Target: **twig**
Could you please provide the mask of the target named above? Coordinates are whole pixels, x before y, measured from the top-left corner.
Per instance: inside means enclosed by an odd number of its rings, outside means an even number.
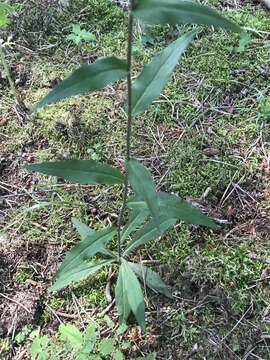
[[[108,302],[111,303],[113,299],[112,297],[111,290],[111,280],[113,275],[112,266],[111,268],[110,266],[109,271],[107,282],[105,289],[105,295]]]
[[[141,263],[144,265],[156,265],[156,266],[160,264],[160,261],[158,260],[141,260]]]
[[[229,335],[233,333],[234,331],[242,321],[252,308],[253,306],[253,302],[246,311],[237,322],[229,332],[221,339],[220,344],[221,344],[227,339]]]
[[[56,190],[50,189],[46,189],[42,190],[39,190],[31,192],[18,193],[14,193],[6,195],[4,195],[0,196],[0,200],[1,199],[16,197],[20,197],[27,196],[31,197],[33,195],[41,193],[46,193],[53,192]]]
[[[115,304],[115,299],[113,299],[113,300],[101,313],[100,312],[98,316],[100,317],[104,317],[104,315],[105,315],[112,309]]]
[[[80,310],[78,306],[78,302],[76,297],[74,293],[72,291],[72,295],[73,303],[74,303],[79,317],[81,322],[82,327],[85,329],[84,322],[82,318]]]
[[[255,202],[257,203],[259,202],[246,191],[242,188],[240,187],[238,183],[233,183],[232,181],[232,185],[236,188],[240,190],[241,192],[245,194],[251,199]]]
[[[53,310],[51,306],[46,302],[45,301],[45,305],[52,313],[57,319],[59,322],[60,324],[62,322],[57,313],[57,312]]]
[[[205,191],[203,193],[200,198],[200,200],[202,200],[206,199],[209,194],[212,190],[212,188],[211,187],[207,187]]]
[[[1,293],[0,292],[0,296],[1,296],[6,299],[17,304],[18,306],[23,308],[28,314],[31,314],[31,311],[22,304],[15,300],[11,298],[10,298],[7,296]]]

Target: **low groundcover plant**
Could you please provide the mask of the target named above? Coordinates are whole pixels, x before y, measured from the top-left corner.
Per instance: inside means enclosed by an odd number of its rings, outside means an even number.
[[[145,308],[144,297],[140,282],[157,292],[171,298],[171,292],[161,279],[159,274],[141,264],[132,262],[132,252],[140,246],[161,236],[178,221],[204,226],[215,229],[217,225],[199,210],[175,195],[163,192],[157,192],[149,171],[138,161],[131,157],[132,124],[136,117],[147,109],[155,98],[159,96],[173,72],[181,56],[201,30],[196,28],[187,32],[156,55],[149,64],[145,65],[138,77],[132,82],[132,52],[134,25],[135,18],[147,24],[196,24],[220,27],[226,30],[241,33],[241,28],[209,7],[188,0],[131,0],[129,4],[127,38],[127,59],[112,57],[99,59],[93,64],[81,66],[57,86],[35,106],[34,110],[72,96],[96,91],[114,82],[126,77],[127,81],[127,104],[126,108],[127,120],[125,174],[116,168],[91,160],[68,160],[28,165],[29,170],[62,178],[73,183],[86,184],[105,184],[110,185],[119,184],[123,185],[122,202],[116,226],[109,227],[95,232],[77,219],[73,219],[73,224],[80,234],[81,240],[67,255],[56,273],[54,282],[49,291],[55,291],[86,278],[105,266],[118,267],[118,277],[115,289],[115,296],[120,322],[125,323],[132,312],[142,329],[145,330]],[[117,239],[117,252],[107,249],[107,244],[115,238]],[[130,213],[127,222],[123,224],[127,208]],[[128,197],[129,186],[134,191],[134,197]],[[99,260],[89,260],[94,257]]]

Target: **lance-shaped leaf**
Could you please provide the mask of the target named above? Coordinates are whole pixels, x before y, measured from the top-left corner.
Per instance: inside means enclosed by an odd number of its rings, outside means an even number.
[[[125,284],[124,283],[125,281],[123,269],[123,267],[121,264],[119,271],[116,285],[115,290],[115,299],[116,305],[118,312],[120,325],[121,324],[126,322],[131,312],[131,309],[128,300],[127,293],[124,288]]]
[[[215,10],[209,7],[190,0],[137,0],[133,11],[134,15],[140,18],[144,22],[150,24],[191,24],[189,23],[208,25],[222,28],[230,31],[241,32],[241,28],[233,22],[225,18]]]
[[[71,284],[72,283],[78,282],[85,279],[90,275],[96,272],[100,269],[105,266],[111,265],[114,261],[115,260],[105,260],[94,263],[89,263],[80,259],[77,264],[77,265],[65,271],[60,271],[56,274],[54,283],[49,289],[50,292],[58,290],[63,288]]]
[[[128,262],[129,266],[130,266],[137,276],[139,276],[146,285],[154,291],[162,294],[170,298],[172,298],[172,294],[168,287],[163,281],[158,273],[154,271],[149,268],[144,266],[141,264],[139,264]]]
[[[173,218],[192,224],[205,226],[213,229],[217,229],[218,227],[212,220],[202,213],[202,211],[183,200],[177,196],[173,194],[169,194],[164,192],[158,194],[160,206],[160,211],[163,215],[168,217]]]
[[[165,217],[169,219],[175,219],[183,221],[190,224],[199,225],[205,226],[214,229],[218,229],[217,225],[199,209],[175,195],[163,192],[159,192],[158,197],[160,213]],[[147,205],[145,201],[144,201],[138,197],[134,197],[128,200],[128,206],[132,209],[139,211],[140,210],[147,209]]]
[[[131,251],[140,246],[152,240],[156,239],[160,236],[172,226],[176,223],[177,219],[171,219],[164,215],[159,217],[159,228],[157,229],[156,223],[152,220],[140,229],[133,238],[131,242],[128,243],[128,247],[127,248],[124,252],[124,256],[128,255]]]
[[[152,178],[150,173],[147,168],[134,159],[126,160],[126,165],[128,177],[128,180],[132,188],[137,195],[144,199],[151,214],[156,224],[156,227],[159,228],[159,207],[157,193],[155,189],[155,185]]]
[[[81,238],[81,240],[85,240],[88,237],[93,235],[97,233],[96,232],[88,226],[76,218],[72,218],[72,222],[74,226],[78,232]],[[117,254],[114,253],[106,248],[102,248],[99,252],[103,255],[107,256],[116,260],[117,258]]]
[[[141,73],[132,85],[132,114],[135,116],[144,111],[149,107],[153,100],[159,96],[172,74],[175,67],[178,63],[181,56],[194,38],[194,37],[197,32],[198,31],[194,30],[187,33],[172,43],[158,54],[153,59],[149,64],[144,67]]]
[[[37,164],[32,164],[25,167],[30,171],[39,172],[48,175],[60,177],[73,183],[86,184],[106,184],[110,185],[115,184],[120,184],[124,182],[124,178],[119,170],[110,166],[106,164],[102,164],[92,160],[62,160],[64,161],[50,162],[45,162]]]
[[[95,233],[95,231],[90,228],[90,227],[83,223],[78,219],[76,218],[72,218],[72,223],[74,227],[75,227],[79,234],[82,240],[83,240],[89,236],[94,235]]]
[[[59,277],[66,272],[70,270],[76,269],[82,262],[94,256],[99,252],[101,252],[104,247],[108,241],[112,239],[116,232],[116,228],[112,227],[111,228],[105,229],[97,232],[92,235],[87,236],[84,240],[81,240],[78,244],[74,246],[66,256],[57,273],[55,277]]]
[[[128,198],[127,205],[130,209],[137,210],[137,211],[142,210],[147,208],[147,205],[145,201],[141,198],[137,196],[133,196],[133,197]]]
[[[117,59],[116,57],[108,57],[110,58],[99,59],[95,63],[88,65],[83,65],[53,89],[50,93],[37,103],[33,110],[34,111],[38,108],[40,108],[47,104],[53,103],[66,98],[77,95],[95,91],[103,88],[112,82],[117,81],[126,76],[127,70],[126,60]]]
[[[143,210],[133,210],[128,221],[124,227],[121,233],[121,241],[124,241],[130,234],[132,232],[135,230],[145,221],[149,214],[149,211],[147,209],[143,209]]]
[[[116,304],[118,309],[120,319],[121,323],[126,321],[131,310],[142,329],[145,330],[145,311],[144,298],[142,290],[139,282],[136,276],[126,260],[122,259],[122,262],[120,267],[118,279],[115,291]]]

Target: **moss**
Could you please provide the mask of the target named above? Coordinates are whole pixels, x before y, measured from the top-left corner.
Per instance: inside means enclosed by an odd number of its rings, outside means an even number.
[[[15,276],[17,281],[20,283],[26,283],[24,282],[28,279],[31,279],[32,278],[34,273],[33,270],[34,269],[23,269],[18,271],[17,271]]]
[[[245,288],[249,284],[259,279],[262,271],[266,264],[266,255],[264,246],[259,246],[250,239],[242,240],[241,244],[236,244],[232,247],[222,243],[217,240],[209,241],[208,242],[205,248],[200,254],[201,263],[198,268],[203,269],[204,274],[206,271],[208,277],[215,282],[220,284],[228,289],[231,287],[241,289]],[[197,265],[199,259],[196,259],[195,268]]]
[[[179,272],[185,271],[187,260],[190,254],[191,248],[190,250],[189,242],[190,236],[188,227],[185,225],[180,225],[177,229],[169,231],[166,235],[158,244],[154,242],[148,246],[148,251],[155,253],[156,258],[160,260],[161,264],[165,264],[174,267],[176,263]]]
[[[7,354],[11,351],[12,347],[12,342],[10,338],[1,338],[0,336],[0,353],[2,356],[9,355]]]
[[[74,294],[88,307],[90,303],[91,308],[97,307],[101,307],[106,306],[107,301],[104,290],[106,286],[108,274],[108,269],[104,268],[95,276],[93,276],[89,279],[84,281],[79,284],[75,285],[74,290]]]
[[[144,160],[159,178],[170,169],[161,186],[184,197],[200,197],[207,187],[213,188],[208,200],[215,207],[232,179],[236,182],[243,177],[247,185],[260,171],[264,155],[260,150],[249,152],[263,131],[263,136],[268,136],[268,92],[267,63],[269,59],[269,49],[265,44],[269,37],[270,25],[268,13],[245,4],[236,10],[225,8],[224,13],[244,26],[255,30],[249,32],[251,40],[243,52],[236,52],[239,41],[239,35],[204,29],[182,58],[169,84],[147,113],[134,120],[132,150],[133,155]],[[267,245],[244,236],[233,242],[224,242],[221,235],[180,225],[157,242],[153,242],[140,252],[141,256],[151,256],[169,266],[169,271],[182,275],[188,273],[200,287],[198,292],[179,305],[173,302],[172,317],[165,322],[177,332],[177,348],[190,353],[195,343],[204,356],[210,359],[219,357],[217,346],[211,346],[215,335],[222,339],[251,305],[256,304],[252,320],[259,331],[269,331],[261,320],[261,314],[267,306],[269,294],[264,283],[257,283],[263,270],[269,268]],[[90,158],[98,145],[103,150],[98,154],[100,160],[122,167],[125,142],[126,116],[124,110],[125,88],[121,82],[97,93],[69,99],[34,113],[28,123],[20,125],[11,112],[12,99],[8,91],[1,92],[4,114],[9,120],[1,130],[4,153],[16,156],[27,148],[27,155],[22,162],[70,158]],[[82,62],[90,62],[97,57],[111,55],[124,57],[126,52],[126,14],[108,0],[78,1],[72,2],[67,12],[57,14],[54,30],[45,36],[44,47],[28,64],[30,81],[23,91],[27,104],[31,106],[49,91],[54,80],[64,78]],[[17,231],[21,239],[30,242],[56,243],[70,247],[78,238],[71,224],[71,216],[77,216],[97,230],[114,221],[119,207],[121,187],[107,188],[67,188],[63,185],[53,192],[35,196],[36,200],[24,203],[25,209],[41,202],[48,202],[52,204],[26,212],[24,208],[11,210],[6,217],[7,224],[20,224],[18,229],[6,229],[11,232]],[[142,29],[138,27],[135,35],[134,76],[164,46],[170,43],[189,27],[173,27],[165,25]],[[104,294],[108,273],[106,268],[93,277],[72,287],[72,291],[86,309],[102,308],[107,305]],[[68,12],[70,23],[78,23],[97,34],[97,43],[89,46],[67,48],[66,36],[71,27],[66,22]],[[259,339],[246,332],[245,323],[239,325],[228,339],[228,347],[242,358],[248,346]],[[48,303],[54,310],[65,309],[72,314],[77,312],[68,290],[49,298]],[[57,179],[35,174],[30,180],[41,188],[56,186]],[[15,275],[21,283],[32,274],[22,270]],[[147,29],[153,44],[142,44],[142,38]],[[42,322],[47,323],[54,317],[47,308]],[[205,151],[208,147],[217,150],[217,155],[210,156]],[[221,358],[229,358],[226,347],[221,349]],[[174,287],[181,287],[178,278],[173,278]],[[194,310],[192,301],[198,301],[199,307]],[[49,41],[55,46],[50,49],[45,49]],[[212,0],[216,7],[220,7],[220,1]],[[220,302],[213,305],[213,299],[219,298]],[[109,245],[115,250],[115,242]],[[270,204],[265,200],[265,209]]]

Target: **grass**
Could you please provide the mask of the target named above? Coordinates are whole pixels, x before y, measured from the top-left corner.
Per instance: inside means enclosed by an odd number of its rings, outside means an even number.
[[[243,52],[236,52],[239,40],[236,36],[219,31],[204,30],[184,56],[172,80],[161,96],[141,118],[134,123],[133,155],[144,160],[153,173],[160,188],[172,191],[184,197],[193,197],[212,216],[221,219],[229,219],[230,224],[215,233],[184,225],[178,226],[165,237],[142,250],[136,256],[150,257],[161,261],[160,270],[167,282],[173,286],[176,294],[172,302],[151,295],[148,302],[148,331],[155,339],[150,347],[143,336],[136,341],[143,352],[156,350],[159,358],[184,358],[190,354],[195,359],[201,356],[211,359],[242,358],[255,345],[254,356],[268,357],[270,349],[264,336],[269,333],[269,315],[267,311],[269,290],[264,279],[269,270],[269,241],[262,236],[255,220],[261,221],[262,212],[269,213],[269,197],[260,195],[267,192],[266,175],[261,168],[269,151],[269,86],[267,76],[269,64],[269,15],[261,9],[254,10],[251,5],[244,5],[234,10],[226,10],[229,16],[247,28],[253,28],[257,30],[250,33],[252,39]],[[119,205],[119,188],[69,187],[45,176],[28,174],[22,166],[29,162],[56,159],[98,156],[102,160],[121,167],[124,150],[125,115],[123,109],[125,87],[120,83],[102,92],[68,100],[39,111],[26,124],[19,124],[9,108],[13,101],[6,88],[1,88],[1,103],[7,122],[0,130],[3,157],[16,162],[12,172],[2,181],[13,183],[15,190],[52,189],[50,193],[37,193],[28,198],[17,199],[2,211],[4,218],[4,230],[11,237],[27,243],[57,246],[61,254],[79,238],[71,226],[71,217],[77,216],[96,229],[115,221]],[[74,2],[64,13],[54,9],[54,19],[44,33],[39,29],[31,41],[31,45],[37,56],[19,58],[13,51],[10,55],[10,63],[23,63],[29,81],[22,90],[27,104],[31,106],[46,93],[54,80],[65,76],[80,63],[92,57],[110,55],[125,56],[124,46],[126,17],[119,8],[106,1],[91,0],[91,4],[83,1]],[[108,275],[104,270],[98,275],[72,288],[73,296],[93,317],[107,306],[104,291]],[[135,74],[144,62],[148,62],[154,53],[177,37],[183,29],[165,26],[158,26],[147,30],[154,44],[142,46],[143,33],[140,27],[135,36]],[[52,311],[76,314],[76,307],[70,289],[45,297],[48,305],[41,315],[39,324],[46,332],[56,317]],[[71,23],[79,23],[97,36],[98,43],[77,48],[65,41],[70,29],[66,21],[67,11]],[[30,278],[48,287],[51,278],[33,274],[31,266],[16,270],[15,280],[22,285]],[[16,41],[27,44],[27,20],[21,24],[22,30]],[[1,339],[1,351],[6,355],[12,341]],[[207,199],[200,199],[208,186],[212,189]],[[151,310],[157,302],[159,311],[157,319]],[[42,202],[45,206],[31,210],[32,206]],[[234,189],[232,184],[238,184],[243,191]],[[247,193],[259,202],[256,206]],[[40,259],[28,260],[32,265]]]

